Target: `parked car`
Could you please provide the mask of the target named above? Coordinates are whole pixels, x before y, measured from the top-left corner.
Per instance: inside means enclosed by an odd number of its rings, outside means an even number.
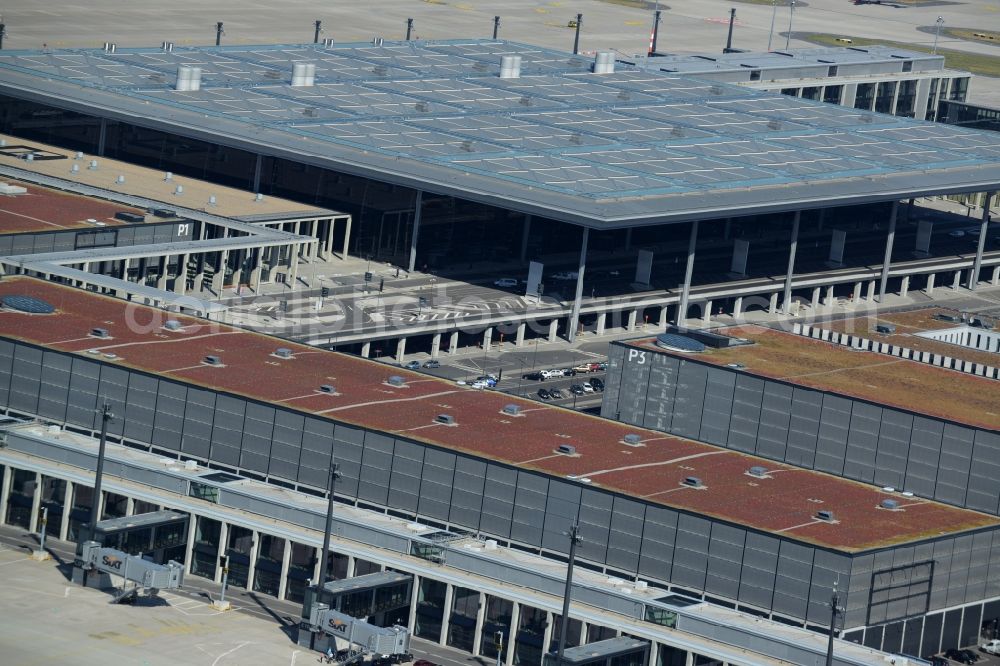
[[[603,381],[599,378],[592,378],[589,382],[595,391],[602,392],[605,390],[605,385]]]
[[[939,656],[930,656],[925,659],[930,662],[931,666],[951,666],[951,662],[944,658]]]
[[[552,274],[552,279],[557,280],[561,280],[565,281],[574,280],[578,279],[579,275],[578,271],[563,271]]]
[[[966,650],[952,648],[946,651],[944,655],[947,659],[964,664],[974,664],[976,660],[975,655]]]
[[[428,360],[422,365],[426,369],[436,369],[441,367],[440,361],[435,360]]]
[[[587,364],[582,364],[574,367],[573,370],[578,373],[588,373],[594,371],[592,367],[595,364],[585,363]]]
[[[484,381],[476,380],[471,385],[472,388],[481,390],[488,388],[489,385]]]
[[[974,651],[970,649],[961,649],[960,652],[967,657],[965,658],[971,659],[971,662],[967,663],[973,663],[977,662],[982,658],[979,654]]]
[[[585,392],[582,386],[578,384],[574,384],[569,389],[572,394],[577,395],[583,395]]]
[[[420,659],[414,662],[413,666],[439,666],[436,664],[428,660],[424,659]]]
[[[572,368],[565,368],[558,371],[563,377],[571,377],[577,374],[576,370]]]
[[[549,391],[552,399],[562,399],[567,396],[558,388],[554,388]]]
[[[986,642],[979,647],[984,652],[994,655],[1000,655],[1000,640],[995,639]]]
[[[961,238],[965,236],[965,231],[956,229],[947,233],[949,237],[957,238]]]
[[[550,392],[546,389],[542,388],[537,391],[538,397],[542,400],[550,400],[551,396]]]
[[[526,380],[539,381],[543,381],[545,378],[542,373],[537,371],[533,371],[522,375],[522,379]]]
[[[501,278],[494,281],[494,286],[502,288],[510,288],[518,286],[518,280],[511,278]]]
[[[540,373],[543,379],[548,379],[556,377],[562,377],[562,370],[551,370],[545,369],[547,370],[541,370]]]
[[[419,370],[421,367],[421,362],[414,360],[406,363],[403,367],[410,370]]]
[[[593,385],[589,382],[584,382],[586,383],[582,384],[582,388],[585,393],[593,393],[595,389],[594,389]]]
[[[496,386],[497,380],[494,375],[487,374],[476,378],[476,382],[485,384],[491,388]]]

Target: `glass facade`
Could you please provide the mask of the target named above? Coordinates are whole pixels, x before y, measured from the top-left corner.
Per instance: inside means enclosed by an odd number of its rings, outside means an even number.
[[[229,528],[225,554],[229,559],[229,568],[228,585],[247,589],[249,573],[250,558],[253,545],[253,534],[252,530],[232,524]]]
[[[420,580],[417,597],[417,605],[414,632],[415,636],[436,642],[440,640],[446,593],[446,583],[425,578]]]
[[[40,525],[43,515],[41,509],[48,508],[48,514],[45,529],[47,535],[58,538],[60,531],[64,510],[66,487],[65,480],[49,477],[43,475],[41,487],[41,508],[39,512],[37,530]]]
[[[658,649],[656,662],[656,666],[686,666],[687,662],[687,651],[679,648],[658,644]]]
[[[513,601],[487,595],[485,612],[480,644],[480,655],[495,659],[497,655],[497,650],[494,643],[494,634],[499,631],[506,637],[510,637],[510,626],[513,608]]]
[[[275,597],[279,596],[283,555],[285,546],[285,539],[261,533],[255,568],[253,587],[254,591],[263,593]]]
[[[81,536],[81,528],[89,522],[91,509],[94,495],[91,487],[75,484],[73,486],[73,495],[68,534],[69,541],[78,541]]]
[[[548,612],[526,605],[521,605],[519,613],[519,624],[514,647],[514,664],[527,666],[541,663],[545,651],[544,636],[547,625]]]
[[[127,498],[122,495],[110,492],[104,492],[104,503],[102,509],[102,515],[101,520],[124,517],[127,512]]]
[[[10,491],[5,519],[8,524],[17,526],[29,530],[33,528],[30,524],[31,512],[34,496],[38,489],[38,475],[32,471],[14,469],[12,477]]]
[[[448,634],[446,643],[450,646],[464,651],[471,652],[473,648],[476,622],[480,601],[480,593],[475,590],[456,586],[453,591],[453,602],[449,622]]]
[[[937,111],[937,98],[939,87],[941,80],[937,79],[931,79],[927,100],[927,106],[925,116],[925,120],[935,120]]]
[[[191,573],[198,576],[214,579],[218,564],[218,555],[221,536],[221,522],[203,517],[198,517],[195,533],[191,566]]]
[[[802,90],[801,97],[805,99],[816,100],[820,100],[821,96],[822,88],[810,86],[811,87],[804,87]]]
[[[896,104],[895,115],[905,117],[914,117],[914,111],[916,100],[916,96],[917,80],[904,80],[899,83],[899,89]]]
[[[893,105],[893,100],[896,90],[896,82],[880,82],[877,87],[877,93],[874,110],[880,113],[891,113]]]
[[[566,648],[575,647],[581,645],[582,631],[583,627],[582,622],[574,618],[570,618],[567,628]],[[560,638],[561,626],[561,615],[557,614],[553,614],[552,621],[552,647],[557,647]]]
[[[289,566],[286,578],[285,600],[300,603],[304,601],[305,592],[308,582],[312,579],[317,559],[317,549],[312,547],[297,543],[290,542],[291,550],[289,560]]]
[[[840,105],[843,93],[843,85],[832,85],[824,87],[823,100],[825,102]]]
[[[872,83],[862,83],[857,85],[855,99],[854,108],[859,109],[871,110],[874,101],[876,84]]]
[[[969,81],[969,77],[964,77],[960,78],[951,79],[951,85],[947,99],[951,101],[965,101],[967,96]]]

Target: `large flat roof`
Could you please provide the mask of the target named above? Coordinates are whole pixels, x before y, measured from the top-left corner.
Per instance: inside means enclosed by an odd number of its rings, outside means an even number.
[[[655,344],[655,338],[635,339],[626,344],[677,356],[689,361],[721,366],[738,363],[744,366],[740,372],[825,391],[981,428],[1000,431],[1000,385],[997,381],[894,356],[860,350],[755,325],[716,329],[721,333],[751,340],[753,344],[719,349],[707,348],[704,352],[693,354],[669,351]],[[854,334],[883,341],[883,337],[871,335],[861,322]],[[961,348],[949,345],[956,350],[950,356],[961,356]],[[908,338],[903,346],[913,347]]]
[[[59,192],[45,187],[8,178],[0,178],[1,181],[11,186],[25,188],[26,193],[10,194],[0,194],[0,235],[60,231],[74,229],[96,229],[109,226],[117,226],[125,224],[113,216],[118,212],[142,214],[142,210],[72,194]]]
[[[93,50],[2,51],[0,61],[2,93],[402,185],[476,200],[599,229],[888,200],[937,193],[983,191],[1000,187],[1000,147],[991,133],[885,115],[620,64],[611,74],[591,73],[592,58],[510,42],[475,39],[465,40],[335,45],[286,45],[117,49],[115,53]],[[180,64],[202,69],[200,91],[174,90]],[[316,64],[316,86],[289,85],[295,61]],[[520,78],[498,77],[501,55],[521,55]]]
[[[915,498],[900,513],[876,508],[887,493],[864,484],[491,391],[479,391],[422,374],[158,310],[32,278],[16,277],[0,280],[0,297],[18,294],[42,299],[57,308],[52,315],[33,315],[0,309],[0,335],[112,365],[132,368],[190,384],[226,392],[565,479],[796,540],[848,553],[964,531],[1000,525],[1000,518]],[[745,471],[756,464],[783,473],[767,480],[748,476]],[[817,503],[836,511],[837,524],[815,519]],[[111,339],[96,339],[86,335],[96,326],[108,329]],[[171,317],[183,325],[175,332],[155,325]],[[687,476],[699,476],[705,486],[696,489],[682,483]],[[455,416],[455,427],[435,422],[442,412]],[[511,403],[521,406],[520,416],[505,415],[501,409]],[[641,446],[624,445],[625,434],[640,434]],[[292,358],[285,360],[272,355],[279,346],[291,349]],[[200,361],[207,355],[219,356],[222,366],[206,366]],[[405,378],[405,387],[385,383],[391,374]],[[575,456],[556,451],[563,443],[576,447]],[[318,390],[323,383],[336,387],[335,395]]]

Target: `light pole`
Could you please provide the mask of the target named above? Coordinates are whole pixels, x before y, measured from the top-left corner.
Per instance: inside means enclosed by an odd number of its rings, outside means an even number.
[[[777,4],[777,0],[772,0],[772,15],[769,33],[769,37],[767,50],[770,52],[772,48],[772,41],[776,16]]]
[[[406,25],[406,41],[410,41],[411,37],[414,20],[413,18],[407,18]]]
[[[498,16],[494,16],[493,34],[493,38],[495,41],[498,37],[498,34],[500,26],[501,17],[497,15]]]
[[[935,36],[933,45],[932,54],[936,54],[937,50],[937,46],[940,33],[944,20],[942,16],[938,16],[936,20]]]
[[[792,31],[793,20],[794,14],[795,0],[790,0],[790,9],[788,31],[786,35],[786,39],[785,50],[787,51],[789,47],[789,44]]]
[[[97,464],[95,474],[95,480],[90,517],[90,524],[87,540],[93,539],[96,528],[96,524],[100,518],[100,510],[102,486],[103,469],[106,451],[106,446],[108,423],[113,417],[110,404],[105,400],[100,411],[102,419]]]
[[[839,596],[835,583],[830,603],[831,609],[831,616],[827,652],[825,664],[828,666],[832,666],[833,662],[833,655],[834,639],[838,615],[842,610],[839,606]]]
[[[314,43],[318,43],[320,34],[322,31],[322,20],[315,20],[314,24],[315,26],[314,39]]]
[[[322,590],[327,578],[327,564],[331,532],[331,528],[334,500],[334,492],[336,479],[340,477],[339,468],[339,464],[335,462],[331,462],[327,486],[328,500],[328,504],[326,518],[324,526],[324,534],[323,545],[321,553],[319,578],[317,588],[317,594]]]
[[[216,46],[221,45],[221,37],[225,34],[223,28],[223,22],[216,22]]]
[[[580,32],[582,24],[582,13],[578,13],[576,16],[576,28],[574,41],[573,54],[579,54],[579,44]]]
[[[569,621],[568,616],[569,612],[576,547],[581,540],[578,534],[578,525],[573,523],[567,535],[570,539],[570,547],[566,583],[563,602],[562,613],[560,620],[560,633],[558,651],[557,666],[562,666]]]

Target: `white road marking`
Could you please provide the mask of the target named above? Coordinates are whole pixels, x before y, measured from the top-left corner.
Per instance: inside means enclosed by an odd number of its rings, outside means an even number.
[[[218,656],[212,663],[212,666],[217,666],[221,659],[241,648],[252,643],[248,641],[242,643]]]

